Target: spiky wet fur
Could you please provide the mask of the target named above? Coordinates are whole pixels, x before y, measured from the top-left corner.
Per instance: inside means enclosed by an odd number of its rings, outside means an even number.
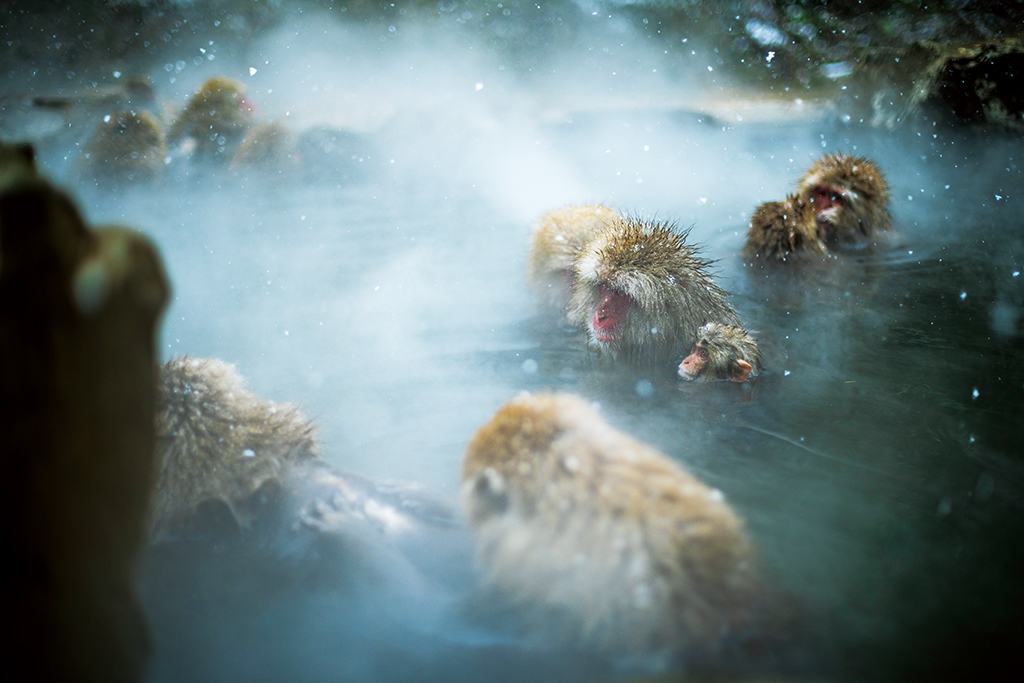
[[[476,538],[478,556],[489,587],[515,607],[538,639],[619,654],[640,654],[663,650],[712,648],[741,632],[750,619],[751,602],[758,586],[755,553],[741,519],[729,508],[720,492],[709,488],[656,450],[610,427],[583,399],[565,394],[522,395],[501,407],[470,441],[462,465],[462,499]]]
[[[609,225],[586,245],[576,263],[577,278],[568,307],[568,317],[571,323],[588,331],[591,345],[602,350],[640,360],[660,360],[693,347],[696,330],[706,322],[713,321],[736,325],[740,323],[735,311],[725,300],[729,293],[716,285],[707,271],[712,262],[699,257],[697,248],[687,243],[688,231],[678,231],[672,223],[628,217]],[[626,313],[617,341],[608,343],[597,341],[592,328],[592,318],[599,304],[599,288],[602,284],[612,290],[628,295],[634,301]]]
[[[201,503],[210,499],[222,501],[235,512],[239,522],[244,525],[245,519],[235,509],[234,504],[250,495],[266,481],[281,477],[291,464],[319,458],[311,423],[292,405],[269,402],[252,393],[231,365],[218,360],[183,357],[170,360],[161,368],[158,389],[157,432],[157,480],[151,507],[151,537],[159,537],[162,532],[189,515]]]
[[[708,353],[708,359],[700,376],[704,381],[729,380],[736,376],[740,369],[738,363],[741,359],[750,364],[754,373],[759,372],[762,366],[762,357],[755,338],[743,329],[739,327],[715,323],[708,323],[699,329],[696,348],[704,347]]]
[[[572,205],[551,211],[543,215],[531,228],[530,249],[527,264],[527,279],[531,286],[548,304],[558,307],[566,306],[571,292],[571,282],[575,275],[575,262],[588,241],[612,223],[619,220],[618,211],[602,205]]]
[[[768,202],[759,206],[751,219],[743,252],[744,259],[748,262],[761,261],[785,261],[791,258],[811,254],[828,254],[827,247],[819,237],[813,207],[798,196],[788,195],[784,202]]]
[[[847,204],[840,210],[831,209],[820,216],[828,223],[826,240],[850,243],[869,239],[891,227],[889,208],[890,190],[880,169],[866,158],[840,153],[827,155],[816,161],[798,182],[798,194],[805,202],[809,202],[815,186],[822,185],[840,190]]]

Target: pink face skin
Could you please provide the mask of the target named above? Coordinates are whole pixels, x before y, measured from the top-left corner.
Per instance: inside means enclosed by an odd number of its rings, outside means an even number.
[[[697,378],[707,362],[708,358],[708,353],[705,348],[698,346],[694,351],[681,362],[678,371],[680,377],[691,380]]]
[[[631,299],[627,295],[612,290],[603,285],[599,285],[599,303],[592,320],[592,332],[595,339],[600,342],[609,343],[616,341],[618,329],[622,324],[626,311],[631,303]]]
[[[251,114],[255,112],[255,105],[249,99],[242,95],[239,102],[239,106],[242,110]]]
[[[811,200],[817,218],[818,236],[822,241],[826,238],[830,225],[835,219],[834,213],[846,205],[847,200],[840,190],[822,185],[818,185],[812,189]],[[828,215],[821,215],[828,211]],[[832,211],[833,207],[839,207]]]

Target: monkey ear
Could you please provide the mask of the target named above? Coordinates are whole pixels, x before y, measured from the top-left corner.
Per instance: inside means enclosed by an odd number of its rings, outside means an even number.
[[[752,370],[751,364],[743,360],[737,360],[737,368],[731,378],[731,381],[736,382],[746,382]]]

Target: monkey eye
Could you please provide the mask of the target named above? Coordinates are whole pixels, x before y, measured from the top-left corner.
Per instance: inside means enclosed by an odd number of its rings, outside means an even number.
[[[706,348],[702,347],[698,349],[698,354],[701,360],[707,361],[708,357],[708,352]]]
[[[845,203],[845,199],[840,193],[833,192],[830,196],[830,201],[831,201],[837,204],[841,204]]]

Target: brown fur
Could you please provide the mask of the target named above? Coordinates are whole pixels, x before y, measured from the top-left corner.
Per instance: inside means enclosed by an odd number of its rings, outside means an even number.
[[[571,323],[589,331],[591,345],[601,350],[643,360],[662,360],[692,347],[696,330],[708,320],[739,326],[739,318],[726,300],[727,292],[716,285],[707,270],[711,262],[698,257],[698,249],[686,242],[686,234],[678,232],[668,223],[626,218],[609,225],[586,245],[577,260],[577,278],[568,307],[568,316]],[[599,341],[593,320],[600,303],[599,285],[629,297],[630,303],[616,339],[610,342]]]
[[[140,681],[149,645],[145,619],[135,594],[135,563],[145,537],[145,516],[152,482],[157,326],[170,292],[158,252],[146,238],[124,228],[89,229],[70,199],[40,177],[33,166],[31,150],[0,145],[0,403],[0,432],[3,436],[2,515],[7,526],[5,617],[16,627],[9,633],[7,668],[36,680]]]
[[[828,250],[820,237],[812,206],[797,196],[789,195],[784,202],[770,202],[760,205],[751,219],[743,254],[744,258],[747,262],[764,261],[783,261],[806,254],[827,254]]]
[[[527,278],[530,284],[547,303],[559,307],[565,306],[568,301],[575,278],[575,261],[585,246],[594,236],[619,219],[618,213],[613,209],[600,205],[579,205],[560,208],[544,214],[531,228],[530,250],[527,265]]]
[[[237,167],[258,167],[268,169],[280,169],[297,163],[294,135],[284,124],[275,121],[254,124],[245,135],[232,159],[231,164]]]
[[[196,145],[195,155],[205,158],[231,156],[248,129],[252,118],[252,107],[246,99],[243,86],[237,81],[224,77],[216,77],[206,80],[201,87],[192,97],[173,125],[168,135],[169,143],[176,144],[185,139],[193,139]]]
[[[717,323],[709,323],[699,328],[696,345],[690,355],[680,364],[679,371],[680,376],[690,380],[703,379],[704,381],[727,380],[738,382],[746,381],[752,373],[758,373],[761,368],[761,354],[754,337],[741,328]]]
[[[580,398],[562,394],[522,395],[503,406],[469,443],[462,465],[462,500],[475,533],[478,555],[489,585],[525,615],[539,638],[620,654],[641,654],[664,650],[712,648],[748,621],[750,601],[757,587],[755,552],[740,520],[716,490],[710,489],[661,453],[612,428]]]
[[[208,501],[222,502],[230,509],[239,526],[244,527],[249,523],[244,510],[237,505],[267,482],[282,479],[290,465],[319,458],[311,424],[294,406],[266,401],[249,391],[232,366],[219,360],[183,357],[170,360],[161,368],[157,417],[158,439],[156,488],[151,509],[151,537],[156,540],[185,523],[201,504]]]
[[[808,203],[816,186],[828,188],[840,194],[846,202],[844,206],[818,215],[818,225],[826,242],[854,243],[872,239],[879,233],[892,227],[889,212],[889,188],[880,169],[867,159],[846,154],[829,154],[816,161],[798,182],[798,196]]]
[[[85,147],[84,164],[86,172],[99,179],[117,181],[148,180],[162,172],[168,152],[159,123],[149,112],[123,110],[115,113],[99,126]]]

